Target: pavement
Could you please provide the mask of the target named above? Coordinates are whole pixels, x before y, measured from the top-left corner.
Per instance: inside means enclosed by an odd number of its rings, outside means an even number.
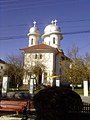
[[[82,101],[88,103],[90,103],[90,96],[81,96]]]
[[[4,113],[0,113],[0,120],[22,120],[21,116],[17,116],[17,114],[13,114],[9,113],[8,114]],[[29,116],[27,120],[35,120],[36,115],[35,117],[35,115],[30,115],[32,116]]]
[[[21,118],[12,117],[8,116],[2,116],[1,115],[0,120],[21,120]]]
[[[5,116],[1,116],[0,119],[1,120],[22,120],[22,118],[20,118],[9,116],[3,115]],[[33,118],[29,118],[26,120],[35,120],[35,118],[31,119]]]
[[[0,120],[21,120],[22,118],[18,116],[17,118],[16,114],[14,114],[6,113],[8,114],[4,113],[0,113]]]

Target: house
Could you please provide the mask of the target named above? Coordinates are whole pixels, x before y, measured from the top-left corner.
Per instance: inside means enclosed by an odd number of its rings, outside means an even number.
[[[0,81],[1,83],[4,75],[4,69],[5,71],[7,64],[6,66],[6,62],[1,59],[0,60]]]
[[[43,71],[42,69],[42,74],[39,74],[38,78],[36,79],[38,79],[38,83],[41,83],[46,85],[50,85],[52,86],[56,78],[61,79],[59,78],[60,74],[60,60],[63,55],[63,59],[65,56],[63,51],[60,47],[60,43],[63,38],[62,35],[60,28],[57,24],[57,20],[53,21],[48,25],[46,26],[44,30],[44,34],[42,35],[41,35],[39,30],[37,26],[36,27],[36,23],[34,20],[34,24],[33,27],[31,27],[28,34],[27,34],[29,38],[29,43],[28,47],[23,48],[19,49],[23,52],[24,56],[24,67],[25,69],[29,69],[30,67],[30,70],[32,66],[35,66],[35,64],[41,64],[45,66],[45,70]],[[24,75],[23,84],[28,84],[28,82],[30,78],[27,74]],[[44,43],[39,43],[39,39],[42,38],[43,42]],[[55,76],[57,77],[54,77]]]

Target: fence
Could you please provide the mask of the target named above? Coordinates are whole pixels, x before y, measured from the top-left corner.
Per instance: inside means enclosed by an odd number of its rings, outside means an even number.
[[[83,103],[83,106],[82,111],[78,112],[79,111],[72,112],[68,114],[67,115],[66,117],[70,119],[68,120],[90,120],[90,104],[88,103]],[[65,118],[65,120],[66,120],[66,119]]]
[[[88,103],[83,103],[83,107],[82,112],[89,113],[90,113],[90,104]]]

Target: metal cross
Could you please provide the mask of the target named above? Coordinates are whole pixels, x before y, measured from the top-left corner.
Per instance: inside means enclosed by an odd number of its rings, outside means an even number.
[[[36,21],[33,22],[35,28],[36,25]]]
[[[57,21],[58,20],[54,20],[55,26],[57,22]]]
[[[54,24],[54,21],[52,19],[51,23]]]

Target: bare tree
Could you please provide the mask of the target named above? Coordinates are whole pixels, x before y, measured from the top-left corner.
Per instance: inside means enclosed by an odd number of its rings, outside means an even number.
[[[27,66],[24,66],[25,72],[27,76],[29,76],[30,79],[34,74],[36,78],[36,82],[38,86],[40,82],[39,81],[40,79],[39,78],[45,70],[45,68],[46,68],[44,64],[41,64],[43,63],[39,61],[35,61],[35,63]]]
[[[79,48],[74,45],[73,44],[72,48],[69,48],[67,54],[67,55],[74,63],[77,59],[77,58],[81,57],[79,55]]]
[[[22,84],[24,70],[23,67],[23,55],[9,55],[11,56],[7,56],[6,60],[8,64],[8,66],[6,70],[5,69],[5,74],[6,74],[10,77],[10,81],[12,81],[12,84],[16,84],[18,86]]]

